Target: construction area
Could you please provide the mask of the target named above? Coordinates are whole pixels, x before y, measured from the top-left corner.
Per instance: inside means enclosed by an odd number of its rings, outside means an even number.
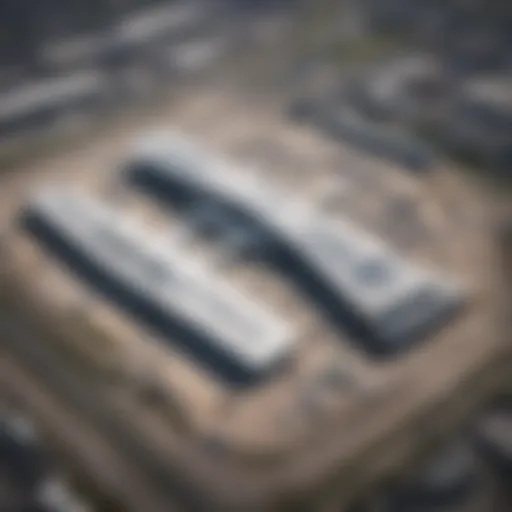
[[[313,66],[305,73],[287,73],[282,60],[294,57],[294,27],[283,8],[236,17],[226,6],[185,8],[169,16],[188,35],[150,37],[165,16],[145,15],[115,32],[145,41],[140,52],[129,51],[113,75],[90,62],[91,41],[49,53],[62,64],[73,47],[72,62],[84,62],[71,85],[69,72],[49,85],[9,89],[0,105],[1,160],[0,245],[1,313],[0,401],[32,418],[66,478],[59,485],[61,501],[36,510],[203,511],[451,511],[500,512],[508,508],[512,444],[510,310],[512,215],[506,190],[468,170],[468,163],[421,135],[436,123],[411,108],[386,118],[360,114],[353,86],[368,75],[368,62],[333,85],[333,64]],[[170,50],[173,45],[192,48],[189,53]],[[435,96],[437,112],[448,104]]]

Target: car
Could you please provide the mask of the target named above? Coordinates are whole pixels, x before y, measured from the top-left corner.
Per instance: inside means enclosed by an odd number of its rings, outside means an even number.
[[[505,396],[497,401],[489,407],[483,413],[478,419],[474,427],[474,436],[477,448],[484,459],[495,473],[505,488],[509,490],[512,483],[512,402],[509,396]]]
[[[449,82],[442,73],[438,63],[430,57],[415,54],[388,60],[374,68],[370,68],[366,73],[361,73],[349,82],[341,92],[341,98],[353,109],[364,115],[376,120],[387,120],[413,126],[422,123],[424,118],[429,118],[441,107],[444,100],[450,95],[451,89]]]
[[[19,494],[22,498],[15,501],[24,503],[17,508],[8,509],[13,511],[54,512],[89,512],[91,509],[69,484],[66,478],[62,475],[58,475],[57,471],[63,469],[54,459],[45,439],[41,437],[32,419],[23,412],[3,406],[0,410],[0,467],[2,471],[2,485],[5,479],[13,496]],[[3,492],[0,498],[0,507],[5,508],[9,503]]]
[[[424,512],[459,510],[468,504],[485,482],[485,477],[481,462],[471,440],[461,436],[424,462],[418,469],[403,480],[394,491],[390,491],[385,500],[386,504],[383,510],[406,512],[413,510],[420,510]]]
[[[9,474],[18,487],[23,489],[28,493],[33,492],[43,479],[50,467],[47,460],[47,455],[41,445],[41,441],[36,433],[32,424],[21,414],[7,414],[4,410],[0,420],[0,448],[2,464],[7,465]]]

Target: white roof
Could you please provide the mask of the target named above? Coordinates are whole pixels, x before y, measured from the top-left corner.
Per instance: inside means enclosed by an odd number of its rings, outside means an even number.
[[[41,192],[32,203],[32,208],[42,215],[72,243],[114,276],[146,296],[172,315],[179,315],[195,326],[220,349],[229,353],[245,365],[257,368],[269,365],[286,353],[295,340],[289,326],[280,318],[214,276],[208,267],[183,255],[177,246],[168,239],[162,244],[162,237],[148,235],[145,227],[90,197],[71,190],[53,190]]]

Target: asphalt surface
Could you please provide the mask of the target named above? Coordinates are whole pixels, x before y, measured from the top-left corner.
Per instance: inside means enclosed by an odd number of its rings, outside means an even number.
[[[127,511],[149,510],[156,512],[173,511],[172,503],[177,495],[185,503],[187,510],[206,510],[199,496],[183,492],[162,460],[147,448],[130,428],[128,423],[114,414],[100,397],[102,391],[91,381],[85,385],[76,369],[71,369],[68,362],[53,348],[51,342],[43,342],[35,329],[30,328],[25,319],[4,314],[0,316],[1,350],[7,355],[1,359],[2,369],[0,379],[16,389],[21,398],[31,405],[37,404],[36,409],[47,408],[43,411],[49,428],[65,436],[63,443],[72,446],[76,456],[85,458],[89,466],[96,474],[96,479],[102,480],[104,485],[116,494],[121,494]],[[94,438],[102,437],[101,459],[94,460]],[[106,442],[110,453],[103,453]]]

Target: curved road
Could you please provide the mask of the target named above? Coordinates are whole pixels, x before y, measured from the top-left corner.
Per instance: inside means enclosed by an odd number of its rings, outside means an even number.
[[[71,369],[61,354],[54,350],[51,343],[45,343],[24,318],[3,313],[0,317],[0,384],[12,389],[22,403],[26,403],[39,422],[57,438],[72,458],[78,460],[100,489],[104,488],[108,496],[115,496],[122,504],[124,510],[136,512],[143,510],[154,512],[171,512],[178,509],[173,505],[178,495],[180,500],[179,510],[205,510],[203,501],[196,495],[192,495],[179,486],[162,458],[150,452],[126,421],[116,415],[101,398],[102,394],[100,387],[89,381],[86,386],[75,368]]]

